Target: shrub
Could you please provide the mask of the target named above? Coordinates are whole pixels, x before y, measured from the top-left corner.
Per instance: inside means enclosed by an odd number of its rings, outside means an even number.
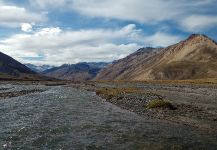
[[[168,101],[161,99],[155,99],[157,100],[153,100],[149,102],[146,106],[146,108],[150,109],[155,108],[165,108],[174,109],[173,105]]]
[[[138,89],[134,88],[104,88],[96,90],[96,94],[99,95],[108,95],[117,96],[119,94],[127,94],[136,93],[140,93],[142,92]]]
[[[138,94],[144,92],[136,88],[132,88],[128,87],[130,88],[104,88],[98,89],[96,90],[96,94],[106,99],[112,99],[113,97],[117,97],[123,94],[125,95],[126,94]]]

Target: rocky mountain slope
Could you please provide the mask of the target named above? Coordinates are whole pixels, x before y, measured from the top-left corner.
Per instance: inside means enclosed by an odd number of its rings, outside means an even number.
[[[4,54],[0,52],[0,76],[1,78],[8,77],[22,77],[30,75],[35,75],[36,73],[24,65],[12,58],[7,55]]]
[[[142,48],[130,55],[113,63],[107,67],[103,69],[100,72],[97,76],[96,79],[105,80],[114,80],[112,79],[118,80],[122,80],[130,78],[133,78],[134,76],[133,72],[137,70],[142,70],[143,68],[143,64],[145,64],[151,57],[152,56],[160,52],[162,50],[160,49],[156,49],[149,47],[147,48]]]
[[[5,54],[0,52],[0,80],[34,80],[54,80],[53,78],[47,77],[39,74],[33,71],[24,65],[17,61],[11,57]]]
[[[59,67],[55,67],[51,69],[44,71],[43,74],[50,77],[54,77],[54,78],[67,80],[78,81],[90,80],[94,78],[101,69],[105,67],[109,63],[87,63],[85,62],[83,63],[74,64],[70,65],[66,65],[66,64]]]
[[[204,35],[194,34],[189,37],[189,38],[174,45],[170,46],[166,48],[158,49],[149,48],[141,49],[125,58],[114,63],[110,65],[104,69],[97,75],[96,80],[146,80],[167,79],[171,80],[190,79],[194,79],[213,78],[217,77],[217,46],[216,42]]]

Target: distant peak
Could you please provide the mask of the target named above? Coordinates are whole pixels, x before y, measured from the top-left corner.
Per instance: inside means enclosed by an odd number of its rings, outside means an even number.
[[[185,41],[186,42],[192,42],[192,41],[197,42],[201,42],[204,41],[202,42],[209,41],[210,41],[216,44],[217,44],[216,41],[207,36],[203,34],[193,34],[189,36]]]
[[[187,40],[189,40],[197,38],[202,38],[211,39],[209,37],[203,34],[193,34],[189,36]]]

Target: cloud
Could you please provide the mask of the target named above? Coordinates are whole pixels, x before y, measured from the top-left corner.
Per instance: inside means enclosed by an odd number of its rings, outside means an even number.
[[[43,14],[37,13],[32,12],[27,10],[23,7],[14,6],[10,5],[6,5],[2,3],[0,3],[0,26],[11,27],[20,27],[21,24],[25,22],[28,23],[41,22],[45,20],[46,20],[46,18]]]
[[[212,12],[209,10],[217,10],[217,7],[213,4],[217,4],[217,0],[196,0],[192,1],[186,0],[181,0],[177,1],[171,0],[155,0],[153,1],[147,0],[89,0],[34,0],[36,1],[29,0],[29,2],[33,5],[43,9],[54,8],[62,10],[63,7],[65,11],[74,11],[82,15],[87,16],[93,18],[97,18],[112,19],[132,21],[144,24],[158,24],[165,21],[170,21],[177,24],[183,31],[188,31],[192,32],[196,27],[200,31],[206,29],[202,26],[212,27],[213,21],[217,16],[217,15],[211,17],[204,14],[213,13],[211,14],[216,14],[216,11]],[[197,20],[195,25],[192,20]],[[202,23],[203,20],[206,23]],[[182,21],[180,24],[180,19]],[[190,23],[187,22],[190,21]]]
[[[193,32],[197,32],[209,29],[212,27],[215,27],[217,24],[217,16],[201,15],[192,15],[180,21],[180,25],[188,31]]]
[[[0,49],[5,53],[11,56],[24,63],[28,62],[38,64],[45,64],[60,65],[64,63],[76,63],[82,61],[112,61],[129,54],[142,46],[137,44],[131,39],[130,39],[133,34],[137,32],[134,25],[129,25],[119,29],[115,30],[111,29],[93,29],[75,31],[67,30],[63,30],[59,28],[43,28],[33,32],[29,33],[17,34],[5,39],[0,40]],[[123,40],[128,37],[130,43],[117,43],[115,42],[121,39]],[[43,60],[39,60],[35,59],[33,60],[25,59],[23,58],[33,57],[37,58],[38,56],[43,57]]]
[[[180,41],[181,41],[182,37],[168,34],[166,33],[158,32],[153,35],[144,39],[145,43],[149,43],[151,47],[152,46],[161,46],[166,47],[166,46],[174,44]]]
[[[0,40],[0,49],[5,53],[11,56],[24,63],[44,64],[59,65],[66,63],[75,63],[85,61],[112,61],[123,57],[146,45],[159,46],[159,45],[163,46],[167,45],[171,43],[174,43],[179,39],[176,37],[168,34],[158,33],[153,36],[144,36],[141,30],[137,28],[134,24],[130,24],[121,28],[113,29],[89,29],[76,31],[72,30],[63,30],[57,27],[55,28],[45,28],[39,29],[30,33],[17,34],[5,39]],[[36,58],[40,57],[40,59],[35,59],[29,60],[28,57]]]
[[[65,7],[67,3],[67,1],[71,1],[69,0],[36,0],[32,1],[34,0],[29,0],[29,2],[32,6],[36,6],[42,9],[47,9],[47,7],[60,8],[62,6],[64,6]]]
[[[210,10],[210,6],[216,2],[216,0],[198,0],[194,1],[184,0],[177,1],[171,0],[156,0],[152,1],[146,0],[103,0],[99,2],[98,0],[74,0],[72,4],[72,8],[78,12],[84,15],[92,17],[99,17],[115,19],[128,20],[144,23],[153,23],[161,21],[170,20],[176,21],[180,19],[180,17],[186,17],[193,13],[197,13],[205,12]]]
[[[151,23],[164,20],[169,19],[178,14],[176,10],[175,12],[175,8],[171,7],[166,1],[162,0],[149,1],[147,0],[102,0],[104,1],[90,0],[87,1],[83,0],[77,0],[72,3],[72,8],[78,12],[84,15],[92,17],[101,17],[115,19],[126,20],[135,21],[143,23]]]
[[[55,8],[62,8],[75,11],[83,15],[91,17],[98,17],[114,19],[127,20],[135,21],[143,23],[152,23],[149,21],[159,21],[170,18],[177,14],[176,8],[172,7],[171,7],[170,3],[174,4],[172,3],[174,2],[169,2],[162,0],[156,0],[151,2],[147,0],[100,0],[102,1],[94,0],[40,0],[34,0],[36,1],[29,0],[30,4],[33,6],[37,6],[42,9]]]
[[[25,32],[31,32],[32,30],[32,25],[28,23],[22,23],[21,26],[21,30]]]

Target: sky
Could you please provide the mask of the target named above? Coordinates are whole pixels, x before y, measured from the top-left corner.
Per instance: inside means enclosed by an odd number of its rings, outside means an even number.
[[[72,64],[80,62],[110,62],[124,57],[142,47],[165,47],[176,43],[187,38],[190,35],[194,33],[200,34],[204,34],[217,41],[217,0],[133,0],[0,0],[0,51],[10,56],[23,63],[31,63],[37,65],[41,65],[45,64],[57,66],[63,64]]]

